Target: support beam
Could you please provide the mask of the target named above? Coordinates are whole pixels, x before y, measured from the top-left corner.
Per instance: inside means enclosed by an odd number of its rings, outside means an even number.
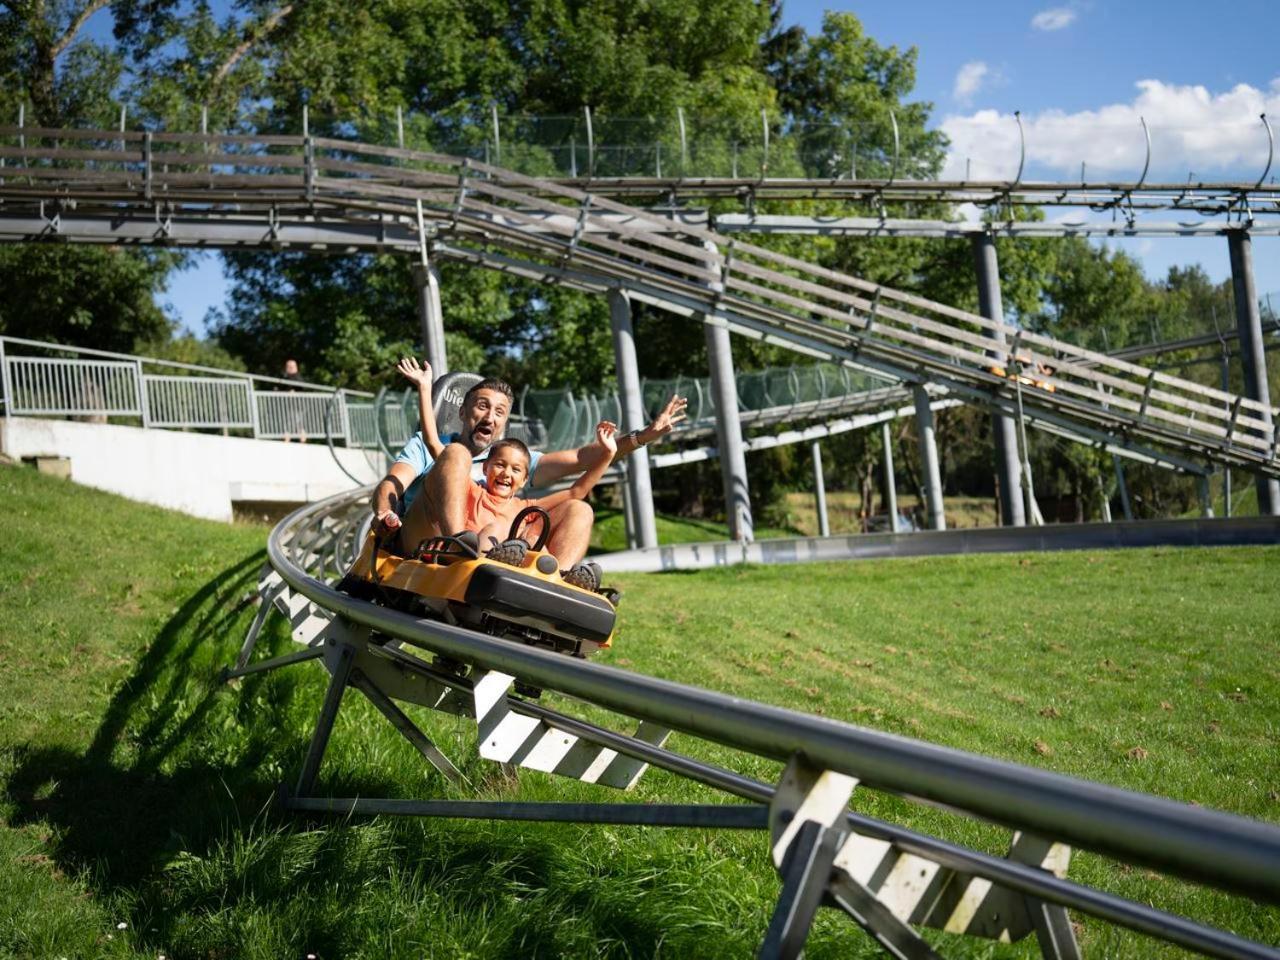
[[[1273,440],[1275,428],[1270,410],[1271,405],[1259,307],[1253,271],[1251,240],[1249,233],[1242,230],[1228,234],[1228,239],[1241,361],[1243,367],[1245,396],[1265,404],[1267,409],[1259,414],[1269,428],[1266,439]],[[1259,515],[1280,515],[1280,481],[1260,473],[1255,475]]]
[[[881,434],[883,453],[883,462],[886,509],[889,517],[891,533],[897,532],[898,510],[896,495],[896,479],[893,460],[891,429],[890,423],[887,421],[881,424]]]
[[[934,421],[929,394],[922,384],[913,386],[920,449],[921,467],[928,516],[926,522],[927,530],[946,530],[939,461],[936,443]]]
[[[992,426],[999,485],[1001,524],[1005,526],[1022,526],[1027,523],[1021,485],[1016,429],[1013,418],[998,412],[992,415]],[[993,235],[986,232],[972,236],[972,243],[977,279],[980,314],[998,322],[1003,322],[1002,297],[999,282],[998,261]],[[1002,334],[991,332],[1000,349],[988,352],[998,366],[1008,366],[1008,361],[1004,357],[1006,342]]]
[[[730,540],[742,542],[752,542],[753,527],[736,381],[728,325],[721,319],[708,314],[703,316],[710,371],[712,398],[715,410],[717,435]],[[718,295],[723,293],[723,281],[711,283],[712,291]],[[718,261],[708,260],[708,267],[719,269]],[[715,245],[708,242],[706,246],[711,254],[716,252]]]
[[[1126,521],[1132,521],[1134,518],[1126,481],[1123,463],[1118,455],[1113,453],[1112,457],[1123,514]]]
[[[830,535],[830,529],[827,506],[821,448],[819,442],[815,440],[811,447],[812,451],[817,515],[819,531],[819,535],[825,537]]]
[[[622,290],[611,289],[608,294],[623,429],[627,431],[643,429],[647,423],[644,413],[635,347],[630,300]],[[631,524],[638,546],[642,548],[656,547],[658,543],[650,473],[649,451],[641,446],[626,461],[626,476]]]
[[[416,263],[412,271],[416,289],[418,313],[423,347],[427,361],[431,364],[433,379],[449,373],[445,343],[438,268],[434,262]]]

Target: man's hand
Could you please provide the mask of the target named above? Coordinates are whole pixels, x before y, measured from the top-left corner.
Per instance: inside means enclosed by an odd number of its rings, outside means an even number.
[[[686,418],[687,398],[677,395],[673,395],[664,408],[658,415],[642,432],[641,442],[648,444],[656,441],[670,433],[675,425]]]
[[[429,363],[424,360],[420,367],[418,360],[413,357],[403,357],[397,365],[397,370],[408,380],[420,389],[431,386],[432,381],[432,371]]]
[[[373,526],[376,535],[381,541],[397,534],[402,525],[400,517],[392,510],[387,510],[376,515]]]

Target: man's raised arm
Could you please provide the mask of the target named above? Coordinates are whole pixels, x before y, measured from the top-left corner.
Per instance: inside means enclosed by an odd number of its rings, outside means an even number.
[[[395,511],[395,503],[402,499],[407,488],[416,479],[417,473],[411,465],[401,462],[396,462],[391,465],[388,473],[375,488],[371,500],[375,531],[381,535],[390,534],[399,528],[401,522]]]
[[[535,487],[547,487],[566,477],[579,474],[594,464],[602,452],[598,444],[594,442],[575,449],[542,454],[532,480]],[[670,433],[674,426],[686,417],[687,398],[674,395],[662,411],[645,428],[616,436],[617,452],[611,459],[615,460],[628,456],[636,450],[660,439]],[[616,430],[616,425],[609,423],[609,427]]]

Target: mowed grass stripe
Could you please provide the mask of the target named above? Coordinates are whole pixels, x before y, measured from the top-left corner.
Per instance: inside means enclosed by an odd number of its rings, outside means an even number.
[[[295,774],[324,689],[325,673],[311,663],[221,688],[216,671],[233,658],[253,611],[248,603],[267,529],[205,523],[11,468],[0,470],[5,541],[0,564],[0,956],[273,957],[752,956],[779,890],[761,835],[559,825],[284,818],[269,808],[273,788]],[[624,591],[619,639],[601,659],[614,665],[970,750],[1274,821],[1280,819],[1280,774],[1276,754],[1280,603],[1267,585],[1280,553],[1273,547],[896,560],[616,578]],[[477,784],[473,793],[455,791],[424,765],[368,704],[354,694],[345,701],[321,780],[335,794],[591,800],[603,791],[526,771],[513,783],[476,758],[468,725],[412,708],[411,713]],[[1280,912],[1084,854],[1073,862],[1072,877],[1280,944]],[[1007,832],[859,790],[858,809],[996,852],[1007,843]],[[822,911],[807,956],[879,956],[862,933],[837,913]],[[1079,917],[1087,955],[1141,957],[1178,954]],[[723,799],[710,791],[651,770],[630,800],[700,802]],[[677,736],[673,747],[768,780],[778,765]],[[1029,957],[1033,944],[993,945],[930,934],[949,957]],[[272,618],[260,655],[291,648],[282,619]],[[547,695],[547,702],[591,719],[603,714]]]

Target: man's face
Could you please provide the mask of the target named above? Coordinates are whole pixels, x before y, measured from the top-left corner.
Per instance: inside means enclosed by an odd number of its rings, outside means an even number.
[[[461,432],[461,442],[475,454],[483,452],[495,441],[503,437],[510,410],[510,401],[502,392],[484,387],[474,392],[460,408]]]

